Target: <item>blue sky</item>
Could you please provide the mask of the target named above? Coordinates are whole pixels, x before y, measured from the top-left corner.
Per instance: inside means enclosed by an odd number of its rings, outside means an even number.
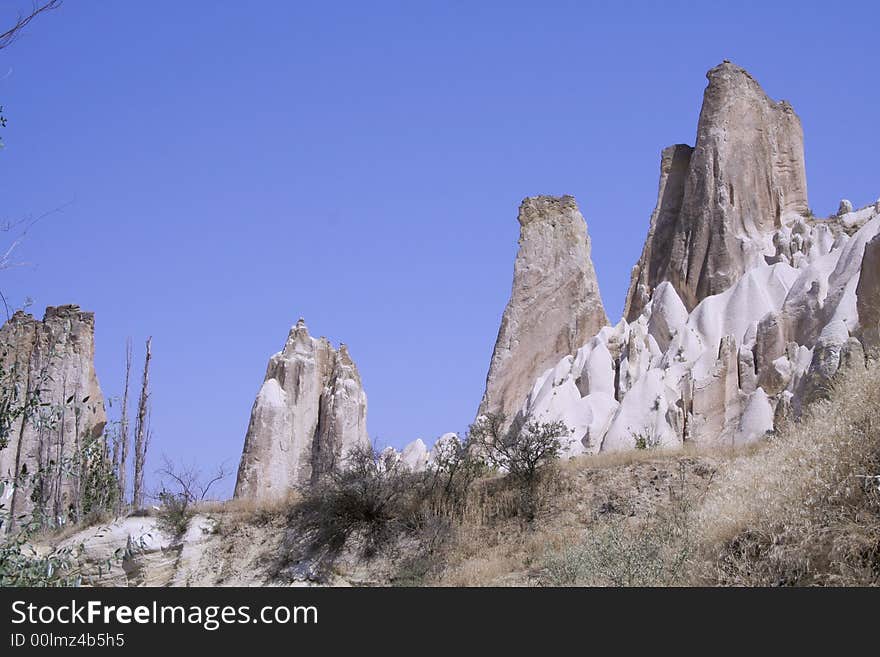
[[[656,195],[660,150],[671,143],[693,143],[706,71],[726,58],[747,68],[773,98],[790,100],[804,123],[810,203],[820,216],[833,212],[843,196],[862,206],[880,197],[880,148],[877,26],[880,12],[874,3],[380,2],[110,2],[67,0],[61,9],[36,19],[17,44],[0,53],[0,100],[8,119],[0,161],[2,218],[35,216],[63,206],[34,226],[18,257],[32,264],[0,273],[3,292],[15,306],[32,297],[37,315],[47,306],[75,302],[97,314],[97,368],[106,396],[120,394],[125,336],[133,336],[138,360],[146,335],[153,335],[153,456],[236,467],[252,404],[270,355],[281,348],[290,325],[303,315],[312,333],[347,343],[364,379],[371,437],[395,446],[467,427],[478,405],[501,314],[509,295],[518,231],[515,212],[522,197],[538,194],[574,194],[587,220],[602,294],[611,319],[619,319],[631,268],[640,251]],[[14,14],[5,0],[0,13],[4,25]]]

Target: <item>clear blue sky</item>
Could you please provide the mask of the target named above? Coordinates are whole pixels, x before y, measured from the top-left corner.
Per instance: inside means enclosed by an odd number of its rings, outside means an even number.
[[[37,315],[47,306],[73,302],[97,313],[97,368],[106,396],[119,395],[125,337],[133,336],[139,360],[146,335],[154,337],[152,455],[236,466],[253,401],[270,355],[281,348],[291,324],[303,315],[312,333],[348,343],[367,387],[370,436],[392,446],[465,428],[474,416],[510,283],[518,233],[516,209],[524,195],[573,193],[587,219],[603,298],[612,320],[619,318],[631,267],[639,254],[656,194],[660,149],[676,142],[692,143],[707,70],[727,58],[749,69],[773,98],[790,100],[804,123],[810,199],[816,214],[830,214],[843,196],[862,206],[880,196],[880,150],[877,28],[880,14],[874,2],[709,3],[465,2],[108,2],[69,0],[59,10],[38,18],[15,45],[0,53],[0,101],[9,120],[0,157],[2,217],[13,219],[67,206],[35,226],[19,255],[32,265],[0,274],[3,291],[15,306],[31,296]],[[2,0],[3,25],[22,1]]]

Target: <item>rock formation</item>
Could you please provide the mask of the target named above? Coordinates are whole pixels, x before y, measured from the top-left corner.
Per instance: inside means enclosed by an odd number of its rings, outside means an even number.
[[[584,220],[573,197],[538,196],[524,199],[520,206],[518,219],[520,226],[519,250],[515,260],[512,293],[504,313],[489,368],[484,395],[478,413],[502,412],[511,420],[520,408],[536,377],[562,357],[571,354],[607,322],[590,254],[590,242]]]
[[[755,265],[723,292],[706,297],[689,314],[670,281],[663,281],[652,293],[652,298],[636,320],[604,328],[573,355],[564,358],[538,378],[521,412],[530,419],[561,420],[574,430],[575,441],[570,454],[633,448],[638,437],[646,437],[646,443],[671,446],[689,442],[706,445],[733,445],[755,440],[774,427],[775,417],[801,411],[803,405],[826,394],[828,382],[844,362],[864,363],[863,350],[876,333],[876,284],[871,276],[875,246],[880,229],[880,216],[870,205],[859,224],[798,219],[773,234],[773,242],[799,245],[781,260]]]
[[[689,311],[703,299],[726,290],[760,259],[766,238],[794,218],[808,213],[802,130],[799,119],[788,102],[773,102],[745,70],[727,61],[709,71],[694,149],[682,144],[665,149],[661,158],[660,190],[643,253],[633,272],[624,315],[628,322],[636,319],[650,299],[651,292],[664,280],[669,280]]]
[[[78,488],[65,463],[69,463],[87,439],[101,438],[106,421],[104,401],[94,366],[94,314],[80,311],[76,304],[47,308],[42,322],[19,310],[0,329],[0,354],[4,375],[4,395],[16,397],[13,405],[18,406],[40,389],[39,407],[26,417],[20,416],[4,431],[7,444],[0,451],[0,480],[18,481],[14,487],[7,487],[4,512],[12,519],[31,512],[36,505],[52,518],[66,520],[72,506],[77,502]],[[35,478],[40,472],[40,486]]]
[[[642,255],[633,272],[624,318],[617,326],[603,328],[572,355],[565,355],[538,377],[519,412],[532,419],[565,421],[575,436],[569,454],[680,444],[735,445],[756,440],[828,392],[829,381],[841,367],[864,367],[864,357],[880,342],[880,203],[857,209],[843,200],[836,215],[826,220],[816,219],[808,212],[800,124],[789,104],[771,102],[747,72],[727,62],[709,71],[695,149],[680,144],[663,151],[659,195]]]
[[[317,339],[310,336],[304,322],[301,318],[290,332],[283,350],[270,358],[265,378],[253,406],[235,488],[235,497],[267,500],[283,498],[295,487],[314,481],[322,474],[340,466],[346,455],[356,446],[369,446],[366,424],[367,403],[358,372],[344,344],[335,350],[326,338]]]
[[[841,368],[859,368],[880,346],[880,201],[859,209],[843,200],[836,215],[822,221],[808,211],[800,121],[789,104],[770,100],[749,73],[726,61],[709,71],[695,146],[676,145],[663,150],[658,197],[641,257],[633,270],[623,320],[609,327],[598,290],[585,223],[572,196],[525,198],[519,209],[520,236],[511,295],[498,333],[479,413],[502,412],[511,420],[563,421],[572,431],[567,455],[685,444],[734,446],[755,441],[802,413],[808,403],[826,396],[830,381]],[[310,337],[301,323],[293,330],[283,353],[274,356],[252,416],[235,495],[278,494],[338,464],[345,448],[365,442],[363,393],[348,355]],[[381,468],[431,469],[456,442],[455,434],[446,434],[430,449],[419,439],[399,452],[389,447],[380,456]]]

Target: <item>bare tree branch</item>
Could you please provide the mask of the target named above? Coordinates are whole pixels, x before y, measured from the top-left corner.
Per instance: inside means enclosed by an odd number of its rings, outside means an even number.
[[[185,500],[189,504],[205,500],[214,484],[228,477],[231,473],[224,464],[219,465],[208,479],[203,479],[202,472],[194,465],[177,467],[166,454],[162,456],[162,465],[157,471],[164,487],[167,483],[178,489],[177,493],[184,496]]]
[[[21,33],[24,28],[38,15],[45,12],[56,9],[61,6],[62,0],[48,0],[41,5],[35,0],[31,4],[31,12],[26,15],[19,15],[15,24],[0,35],[0,51],[12,44]]]
[[[31,228],[42,219],[54,213],[62,211],[73,202],[70,201],[44,213],[36,217],[27,217],[14,221],[7,220],[0,223],[0,232],[9,232],[19,226],[25,225],[24,227],[7,248],[0,255],[0,271],[27,264],[23,262],[12,262],[12,255],[19,245],[23,242]],[[7,322],[10,317],[9,307],[4,294],[0,290],[0,296],[5,310]]]

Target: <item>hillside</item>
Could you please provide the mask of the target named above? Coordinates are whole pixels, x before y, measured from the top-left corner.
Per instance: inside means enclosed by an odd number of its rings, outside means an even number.
[[[427,549],[423,527],[404,531],[388,546],[366,559],[354,538],[324,573],[311,560],[292,561],[291,538],[302,533],[295,521],[297,501],[266,507],[248,507],[236,501],[203,508],[177,541],[158,529],[156,517],[133,517],[89,528],[44,545],[81,547],[80,560],[95,585],[458,585],[462,586],[535,585],[876,585],[880,580],[880,389],[876,384],[880,366],[872,361],[867,368],[856,362],[834,380],[828,399],[815,402],[801,422],[791,423],[766,440],[743,448],[710,451],[648,449],[616,454],[578,457],[562,463],[546,482],[539,511],[531,523],[519,515],[503,477],[480,480],[463,516],[449,524],[432,551]],[[132,536],[127,556],[113,558]]]

